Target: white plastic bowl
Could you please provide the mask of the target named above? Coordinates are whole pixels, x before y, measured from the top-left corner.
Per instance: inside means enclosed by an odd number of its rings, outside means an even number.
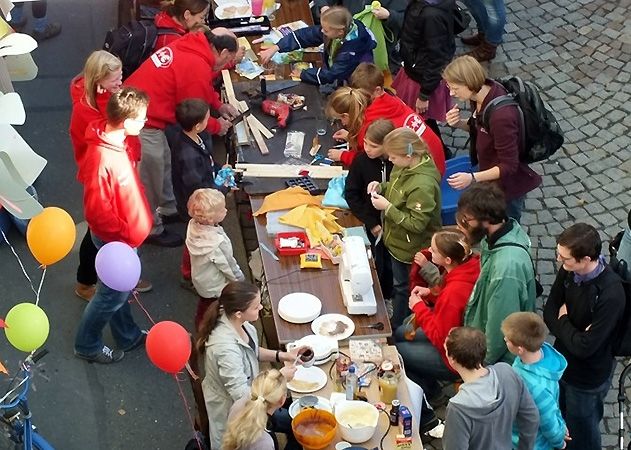
[[[374,434],[378,424],[379,418],[379,412],[376,407],[366,402],[353,400],[355,401],[342,401],[335,404],[335,416],[343,439],[351,443],[362,443],[371,439]]]

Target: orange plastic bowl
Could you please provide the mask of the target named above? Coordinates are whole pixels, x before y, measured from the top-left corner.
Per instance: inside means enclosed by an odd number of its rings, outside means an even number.
[[[336,435],[337,427],[337,422],[334,415],[327,411],[316,409],[306,409],[298,414],[292,421],[292,430],[297,441],[303,446],[305,450],[320,450],[325,448],[332,442]]]

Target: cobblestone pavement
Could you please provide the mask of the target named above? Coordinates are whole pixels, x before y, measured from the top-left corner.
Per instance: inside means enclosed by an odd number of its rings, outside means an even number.
[[[543,163],[531,166],[544,177],[542,186],[529,194],[522,222],[531,238],[538,275],[547,292],[554,280],[557,267],[555,260],[555,237],[566,227],[578,221],[589,223],[601,231],[602,238],[607,241],[625,225],[628,211],[631,206],[631,0],[606,1],[600,0],[507,0],[508,23],[504,42],[496,58],[489,66],[490,74],[495,77],[511,74],[533,82],[540,88],[543,98],[553,110],[565,134],[566,142],[553,158]],[[601,426],[604,449],[617,449],[618,412],[617,399],[618,379],[623,366],[620,362],[614,375],[613,386],[606,399],[605,417]],[[463,154],[466,136],[445,130],[446,142]],[[442,449],[440,439],[425,442],[427,449]],[[631,421],[626,419],[626,443],[631,439]],[[437,411],[439,416],[444,417],[444,407]],[[629,417],[629,407],[624,417]]]

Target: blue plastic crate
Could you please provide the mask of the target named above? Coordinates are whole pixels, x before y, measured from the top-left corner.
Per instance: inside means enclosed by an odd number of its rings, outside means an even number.
[[[447,179],[450,176],[455,173],[462,172],[471,172],[471,163],[469,155],[465,155],[451,159],[446,161],[446,170],[441,182],[442,205],[441,212],[441,216],[443,225],[456,225],[455,217],[458,201],[462,191],[455,190],[448,184]]]

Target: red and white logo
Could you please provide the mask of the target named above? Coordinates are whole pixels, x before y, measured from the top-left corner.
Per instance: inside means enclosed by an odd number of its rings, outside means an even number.
[[[419,136],[423,134],[426,128],[426,126],[421,117],[414,113],[408,115],[404,121],[403,126],[408,128],[412,130]]]
[[[154,53],[151,57],[152,62],[154,63],[157,68],[166,68],[170,66],[173,60],[173,55],[172,50],[168,47],[162,47]]]

